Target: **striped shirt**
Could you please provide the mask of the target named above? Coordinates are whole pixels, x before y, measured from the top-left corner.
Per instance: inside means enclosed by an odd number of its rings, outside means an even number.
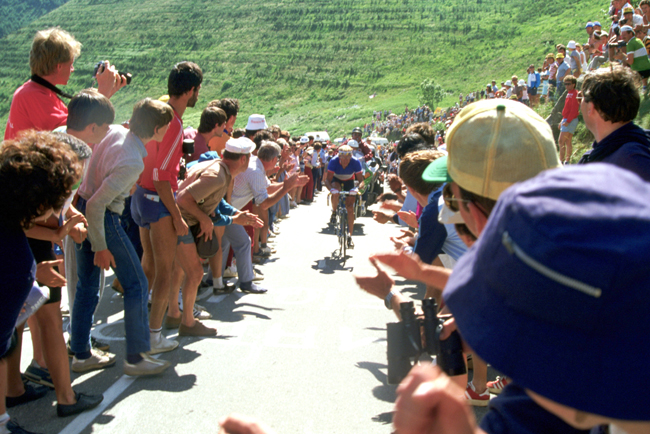
[[[153,181],[169,181],[173,192],[177,191],[178,187],[177,179],[179,171],[179,165],[182,154],[183,132],[183,125],[182,120],[174,109],[174,118],[171,122],[167,131],[162,141],[158,142],[151,140],[146,144],[147,156],[144,160],[144,170],[138,182],[139,185],[145,189],[152,191],[156,191]]]
[[[231,203],[234,208],[241,209],[245,207],[252,198],[254,200],[254,204],[258,205],[268,198],[268,194],[267,189],[270,184],[265,171],[262,161],[252,155],[246,172],[241,173],[234,178],[234,185]]]

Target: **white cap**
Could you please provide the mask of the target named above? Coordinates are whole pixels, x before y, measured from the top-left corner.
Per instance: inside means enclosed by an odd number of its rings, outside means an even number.
[[[266,123],[265,116],[260,114],[253,114],[249,116],[247,125],[245,129],[253,131],[254,130],[261,130],[269,128]]]
[[[576,42],[572,40],[568,42],[567,47],[569,49],[576,49]]]
[[[300,143],[307,143],[309,142],[309,138],[305,136],[304,136],[300,138]]]
[[[250,154],[255,148],[255,143],[249,139],[245,137],[241,137],[239,138],[232,138],[227,141],[225,147],[225,151],[238,154]]]
[[[347,144],[349,146],[352,148],[358,148],[359,146],[358,142],[355,140],[352,139],[348,141]]]
[[[511,80],[507,80],[504,85],[507,86],[512,86],[512,84]]]
[[[622,31],[626,31],[633,32],[634,30],[631,26],[627,25],[620,27],[621,32]]]

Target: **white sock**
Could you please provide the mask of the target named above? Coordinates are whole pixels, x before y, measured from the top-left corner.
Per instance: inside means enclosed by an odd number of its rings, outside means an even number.
[[[218,277],[214,277],[213,275],[213,287],[218,288],[223,288],[224,286],[223,282],[223,278],[222,276]]]
[[[10,434],[10,432],[7,428],[6,426],[10,419],[9,415],[5,412],[3,415],[0,415],[0,434]]]
[[[159,339],[161,335],[162,327],[161,328],[154,330],[155,329],[150,329],[150,338],[158,340]]]

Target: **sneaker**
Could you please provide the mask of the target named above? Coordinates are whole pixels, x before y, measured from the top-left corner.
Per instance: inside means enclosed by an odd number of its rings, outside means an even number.
[[[108,353],[95,349],[91,349],[91,356],[86,359],[79,359],[74,355],[71,367],[73,372],[79,373],[86,372],[98,369],[101,369],[113,366],[116,362],[114,354]]]
[[[21,427],[15,422],[13,420],[9,420],[6,424],[5,427],[7,431],[11,434],[37,434],[26,430]]]
[[[156,339],[154,333],[150,333],[150,341],[151,349],[147,354],[154,355],[160,353],[171,351],[177,348],[179,344],[178,341],[168,339],[160,333]]]
[[[199,321],[197,319],[192,327],[185,326],[184,324],[181,324],[179,328],[179,336],[205,337],[217,336],[217,329],[207,327]]]
[[[160,374],[168,368],[171,364],[169,361],[155,359],[144,353],[139,353],[143,360],[135,364],[131,364],[124,360],[124,374],[131,376],[143,376]]]
[[[25,371],[24,375],[26,379],[34,383],[43,385],[53,389],[54,387],[51,377],[47,368],[43,368],[37,365],[32,360],[32,362]]]
[[[253,254],[252,258],[252,262],[255,264],[262,264],[264,261],[265,257],[262,256],[258,254]]]
[[[107,343],[97,340],[92,335],[90,339],[91,341],[91,349],[95,349],[106,352],[110,350],[110,345]],[[69,358],[73,358],[75,354],[71,349],[70,345],[70,341],[68,338],[67,345],[67,349]]]
[[[352,238],[350,235],[347,240],[348,241],[347,244],[347,248],[352,249],[354,248],[354,244],[352,240]]]
[[[482,394],[477,393],[472,382],[469,382],[464,395],[467,403],[473,406],[479,406],[483,407],[488,405],[490,400],[490,392],[487,388]]]
[[[252,294],[263,294],[267,292],[268,290],[263,288],[258,285],[252,282],[250,287],[246,289],[240,287],[240,291],[245,293]]]
[[[231,266],[226,268],[223,274],[223,277],[224,279],[229,278],[237,278],[237,271],[235,266]]]
[[[235,289],[236,285],[232,282],[225,281],[223,287],[214,286],[213,289],[213,294],[216,295],[228,294],[232,293]]]
[[[67,405],[57,404],[57,417],[65,417],[78,414],[84,411],[97,407],[101,403],[103,399],[103,395],[88,395],[77,392],[75,392],[76,402],[75,404]]]
[[[298,205],[295,201],[291,201],[290,204],[290,209],[293,209],[297,207]]]
[[[497,395],[501,393],[504,388],[509,384],[510,384],[511,380],[506,377],[503,377],[497,376],[496,380],[487,382],[487,389],[492,393],[497,394]]]
[[[267,247],[261,247],[258,252],[258,255],[261,256],[266,257],[264,256],[269,256],[273,253],[273,249],[269,248],[271,247],[265,246]]]
[[[270,231],[269,232],[267,236],[267,239],[273,239],[277,236],[276,235],[274,232]]]
[[[212,318],[212,316],[206,309],[199,305],[195,305],[193,311],[193,315],[195,319],[208,319]]]

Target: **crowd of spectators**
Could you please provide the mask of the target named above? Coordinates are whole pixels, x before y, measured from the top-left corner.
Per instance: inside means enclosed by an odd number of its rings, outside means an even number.
[[[525,91],[532,106],[539,101],[527,87],[548,71],[530,66],[525,84],[513,76],[510,95],[471,93],[439,119],[452,124],[444,134],[431,127],[436,118],[426,105],[397,115],[375,112],[377,123],[393,122],[401,137],[390,156],[398,170],[387,179],[391,192],[381,196],[373,216],[378,223],[402,226],[402,236],[391,238],[396,250],[370,256],[376,275],[355,277],[360,288],[377,297],[401,319],[400,304],[410,299],[399,291],[384,266],[427,285],[425,297],[437,299],[444,320],[440,340],[458,329],[471,360],[472,381],[465,373],[451,377],[427,362],[414,368],[400,385],[393,422],[398,433],[504,433],[649,432],[650,410],[639,402],[646,385],[628,373],[640,371],[650,353],[643,340],[650,321],[644,310],[648,303],[650,232],[650,138],[634,121],[640,106],[635,52],[618,54],[613,35],[607,46],[610,62],[618,57],[623,65],[590,70],[593,56],[565,73],[567,110],[579,110],[596,140],[574,168],[561,167],[571,149],[565,135],[558,152],[550,125],[522,102]],[[50,386],[56,391],[58,417],[67,417],[98,406],[104,397],[73,390],[69,370],[82,373],[117,364],[107,344],[91,339],[93,318],[108,269],[116,270],[115,288],[123,293],[126,339],[123,372],[133,376],[161,374],[170,364],[150,355],[174,350],[179,342],[165,337],[162,329],[178,329],[180,336],[212,337],[218,332],[201,321],[211,315],[195,303],[198,291],[208,286],[216,295],[238,290],[252,294],[266,293],[253,267],[275,253],[270,240],[279,234],[276,220],[287,218],[291,208],[313,200],[324,184],[331,190],[329,161],[337,151],[329,145],[267,125],[264,115],[251,114],[243,131],[234,130],[240,102],[227,97],[207,103],[197,129],[183,127],[183,112],[198,103],[204,72],[192,61],[174,64],[168,76],[168,96],[160,99],[144,98],[134,105],[130,122],[116,126],[111,97],[128,83],[108,61],[98,69],[97,87],[66,96],[55,86],[66,85],[81,47],[74,37],[57,27],[36,33],[30,55],[31,79],[15,92],[0,153],[0,189],[17,206],[4,208],[0,216],[4,247],[0,355],[0,434],[23,431],[8,417],[7,408],[41,398]],[[245,417],[231,416],[221,421],[222,431],[231,434],[264,434],[271,429]],[[22,310],[28,311],[34,358],[23,378],[19,369],[24,321],[18,318]],[[67,347],[61,317],[61,290],[67,287],[71,321]],[[593,393],[593,381],[606,373],[614,386],[605,393]],[[468,405],[490,406],[478,427]],[[613,0],[614,13],[629,14],[622,0]],[[502,374],[488,380],[488,363]],[[342,147],[346,152],[361,143],[354,138]],[[568,130],[575,119],[565,116],[561,124]],[[63,259],[56,255],[54,244],[63,244]],[[627,22],[617,22],[624,40]],[[582,76],[582,96],[574,88]],[[569,43],[570,60],[578,45]]]

